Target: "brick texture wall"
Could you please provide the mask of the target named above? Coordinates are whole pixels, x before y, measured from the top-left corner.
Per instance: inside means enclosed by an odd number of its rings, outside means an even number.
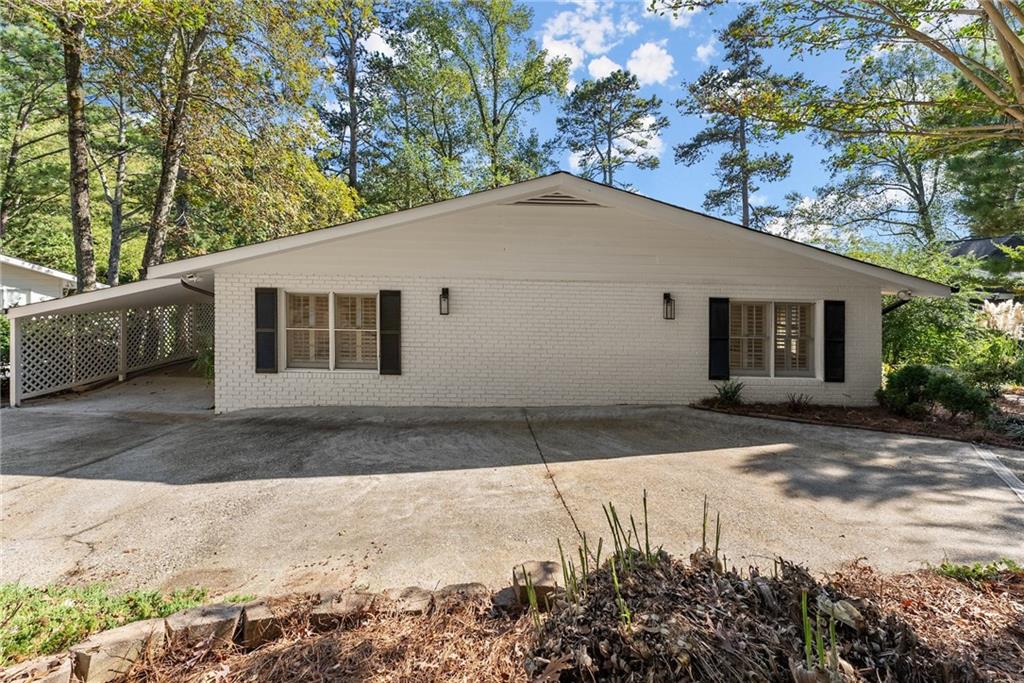
[[[257,407],[332,405],[527,406],[581,404],[681,404],[713,394],[713,383],[707,380],[708,297],[723,296],[736,299],[792,301],[835,299],[846,300],[846,383],[826,383],[814,378],[744,378],[748,400],[784,400],[789,393],[805,393],[818,402],[855,405],[870,404],[880,379],[881,327],[879,290],[864,284],[846,285],[826,277],[815,287],[804,280],[798,286],[753,282],[731,285],[538,281],[220,273],[216,283],[216,408],[219,413]],[[402,376],[380,376],[375,371],[284,369],[274,375],[254,372],[254,289],[258,286],[305,292],[367,292],[394,288],[402,291]],[[676,320],[662,319],[662,292],[671,291],[676,299]],[[451,314],[438,314],[438,297],[442,285],[451,288]]]

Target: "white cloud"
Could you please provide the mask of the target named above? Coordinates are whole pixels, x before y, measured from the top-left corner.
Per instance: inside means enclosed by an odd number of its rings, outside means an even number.
[[[718,54],[718,41],[716,36],[712,35],[703,43],[702,43],[695,48],[694,60],[706,64],[710,63],[711,59]]]
[[[591,77],[597,79],[605,78],[613,72],[623,68],[605,55],[591,61],[588,66],[588,70]]]
[[[331,99],[325,102],[323,106],[324,109],[329,112],[336,113],[340,112],[341,108],[339,104],[336,100]]]
[[[662,84],[674,75],[674,59],[663,46],[665,41],[658,42],[645,42],[632,52],[627,63],[628,70],[634,74],[641,85]]]
[[[636,33],[641,26],[632,18],[630,6],[606,0],[577,0],[572,3],[574,9],[560,11],[546,21],[541,31],[541,45],[552,56],[564,56],[570,59],[574,70],[582,66],[587,56],[604,54],[620,42],[623,37]]]
[[[671,4],[665,0],[658,0],[655,4],[654,12],[649,11],[650,4],[650,0],[640,0],[648,17],[660,17],[668,21],[672,29],[685,28],[689,26],[697,14],[701,12],[701,8],[683,9],[677,11],[671,10]]]
[[[392,57],[396,54],[394,48],[386,41],[382,35],[375,31],[363,41],[364,48],[370,53],[379,53],[387,57]]]
[[[582,157],[582,153],[578,152],[570,152],[568,158],[568,162],[569,166],[572,171],[579,171]]]
[[[557,39],[548,35],[544,35],[542,39],[542,48],[548,52],[548,57],[552,59],[556,58],[565,57],[569,58],[572,70],[581,65],[584,59],[584,53],[582,49],[574,43],[570,41]]]
[[[756,193],[751,196],[749,201],[752,206],[758,207],[765,206],[769,204],[769,198],[767,195],[760,193]]]

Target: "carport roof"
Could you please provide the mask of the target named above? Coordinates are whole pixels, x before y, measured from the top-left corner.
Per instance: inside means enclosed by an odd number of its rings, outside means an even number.
[[[211,301],[211,296],[189,288],[177,279],[157,279],[136,282],[108,288],[100,289],[24,306],[13,307],[7,310],[7,316],[12,319],[31,315],[44,315],[48,313],[82,313],[94,311],[186,303],[199,303]]]

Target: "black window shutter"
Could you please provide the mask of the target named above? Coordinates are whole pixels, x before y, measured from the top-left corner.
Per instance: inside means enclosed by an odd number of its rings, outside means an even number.
[[[379,295],[380,319],[380,366],[379,371],[381,375],[401,375],[401,292],[397,290],[380,290]]]
[[[824,382],[845,382],[845,301],[824,301]]]
[[[722,380],[729,379],[729,298],[709,298],[709,380]]]
[[[276,373],[278,369],[277,356],[277,288],[256,288],[255,293],[255,372],[260,373]]]

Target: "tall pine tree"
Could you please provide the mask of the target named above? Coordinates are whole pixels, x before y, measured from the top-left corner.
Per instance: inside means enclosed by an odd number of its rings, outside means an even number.
[[[805,82],[802,76],[782,76],[774,73],[758,52],[771,44],[756,31],[757,8],[747,7],[718,35],[725,49],[724,59],[729,68],[710,67],[688,86],[688,95],[675,103],[682,114],[702,116],[709,124],[688,142],[675,146],[675,162],[690,165],[703,160],[714,146],[726,145],[726,151],[720,156],[716,173],[720,186],[705,194],[704,209],[740,216],[743,226],[761,229],[779,211],[778,207],[765,205],[755,206],[751,198],[760,189],[758,182],[774,182],[786,177],[790,172],[792,155],[769,151],[757,153],[755,147],[776,142],[784,135],[779,129],[756,117],[760,108],[777,100],[777,93],[803,87]]]
[[[659,165],[659,158],[651,149],[658,135],[668,124],[668,120],[660,111],[662,100],[656,96],[645,98],[637,95],[640,87],[636,76],[618,69],[605,78],[580,83],[572,92],[564,105],[563,114],[556,121],[569,150],[576,154],[583,176],[589,178],[600,177],[603,184],[625,186],[615,179],[616,172],[625,166],[634,165],[641,169],[654,169]]]

